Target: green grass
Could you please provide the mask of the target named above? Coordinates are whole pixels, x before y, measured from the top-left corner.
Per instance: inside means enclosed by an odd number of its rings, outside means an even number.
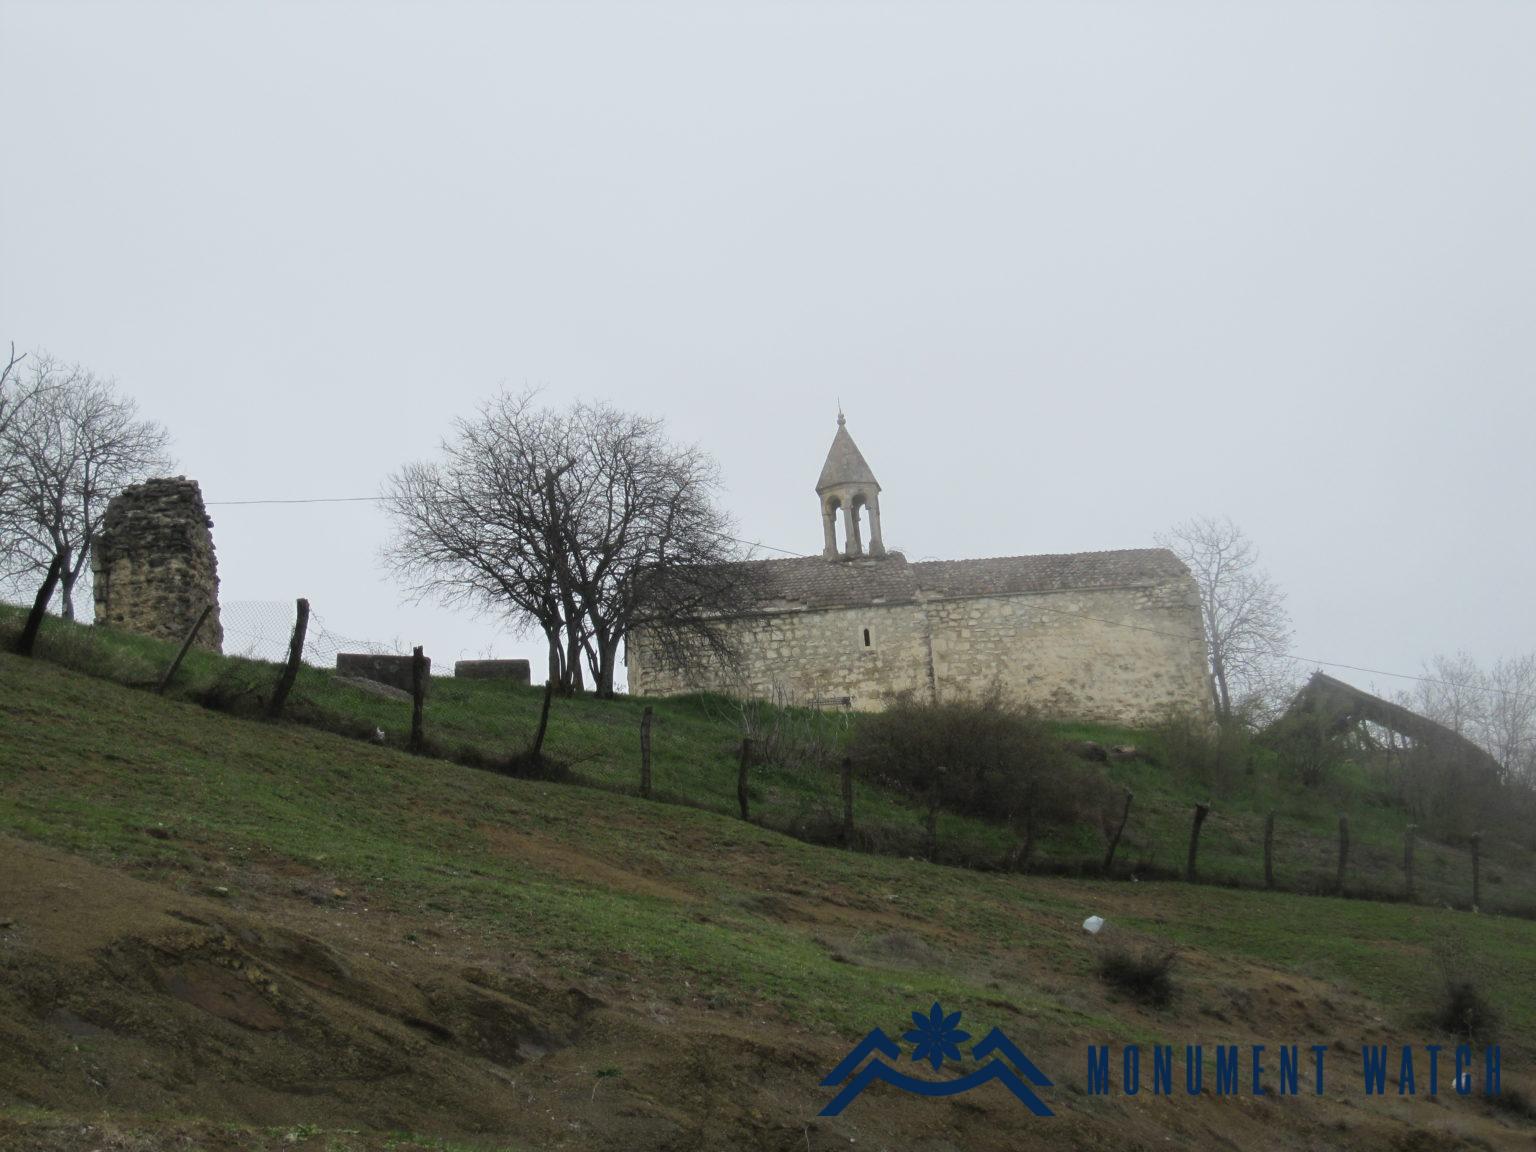
[[[0,830],[184,893],[225,899],[233,917],[295,927],[345,914],[374,934],[335,947],[393,949],[413,979],[430,985],[439,964],[458,970],[467,956],[494,957],[516,971],[533,1002],[575,990],[604,1006],[605,1027],[581,1053],[569,1092],[582,1100],[618,1095],[667,1016],[668,1074],[681,1084],[707,1081],[694,1067],[738,1051],[749,1037],[754,1073],[790,1097],[805,1092],[850,1043],[876,1025],[895,1035],[912,1009],[937,1001],[1027,1040],[1031,1054],[1061,1069],[1057,1103],[1100,1124],[1122,1122],[1106,1102],[1077,1096],[1084,1043],[1232,1041],[1356,1044],[1389,1036],[1406,1043],[1447,1042],[1432,1020],[1448,970],[1468,978],[1500,1011],[1506,1080],[1519,1087],[1536,1049],[1536,986],[1528,979],[1536,922],[1442,908],[1212,886],[985,872],[815,844],[734,816],[735,753],[742,718],[725,700],[656,701],[656,783],[689,803],[646,802],[634,794],[640,701],[559,700],[550,745],[589,786],[514,778],[293,723],[246,718],[208,709],[191,699],[231,672],[269,682],[274,669],[197,654],[171,699],[131,686],[157,677],[166,645],[53,624],[40,661],[0,656]],[[1371,786],[1346,775],[1303,805],[1263,763],[1224,782],[1203,781],[1179,766],[1128,761],[1105,767],[1138,796],[1122,859],[1172,840],[1181,864],[1190,803],[1212,797],[1202,870],[1252,877],[1253,855],[1239,831],[1273,804],[1290,826],[1331,836],[1332,805]],[[524,740],[538,692],[448,680],[434,682],[428,722],[480,747]],[[1100,981],[1097,961],[1104,944],[1177,952],[1172,1003],[1149,1009]],[[299,685],[303,706],[325,723],[399,725],[407,706],[366,696],[307,669]],[[79,1116],[0,1109],[0,1144],[70,1148]],[[346,1150],[379,1145],[339,1124],[325,1128],[244,1129],[250,1146]],[[760,772],[754,804],[785,814],[830,790],[832,782],[781,769]],[[204,1120],[119,1116],[125,1135],[177,1123],[196,1145]],[[859,810],[918,825],[917,813],[863,788]],[[1356,818],[1357,845],[1394,837],[1393,811]],[[1079,824],[1054,842],[1062,863],[1074,836],[1095,860],[1103,851],[1099,831]],[[1073,726],[1062,733],[1116,743],[1147,740],[1145,734]],[[1141,1127],[1094,1130],[1118,1146],[1144,1137]],[[1109,935],[1092,939],[1080,927],[1089,912],[1109,918]],[[956,838],[993,831],[955,819],[940,831]],[[402,1137],[401,1152],[459,1145]],[[803,715],[796,722],[841,725],[841,718]]]
[[[293,726],[231,718],[10,656],[0,657],[0,710],[8,737],[0,749],[0,828],[180,885],[239,884],[240,869],[284,858],[355,891],[383,909],[450,920],[492,948],[514,950],[536,964],[610,985],[689,990],[717,1010],[789,1021],[812,1032],[856,1035],[877,1021],[899,1022],[911,1003],[991,1004],[1002,990],[1048,1036],[1099,1035],[1119,1025],[1094,1001],[1052,991],[1052,982],[1092,981],[1092,957],[1078,925],[1085,909],[1102,908],[1144,938],[1339,983],[1382,1003],[1402,1028],[1417,1028],[1436,986],[1441,941],[1458,938],[1508,1019],[1512,1044],[1536,1033],[1536,992],[1523,973],[1536,947],[1536,924],[1411,906],[1182,885],[1031,879],[817,847],[716,813],[603,791],[499,776]],[[831,938],[781,912],[782,899],[848,910],[850,916],[897,916],[923,948],[914,963],[880,954],[877,928]],[[545,850],[550,844],[604,864],[616,878],[644,877],[638,889],[571,875]],[[857,966],[839,961],[839,951],[868,949]]]
[[[1265,813],[1276,812],[1275,871],[1281,889],[1331,893],[1336,873],[1338,816],[1348,813],[1351,845],[1346,892],[1398,900],[1403,892],[1402,845],[1409,817],[1367,771],[1346,762],[1320,788],[1301,788],[1264,749],[1220,776],[1203,775],[1169,756],[1155,733],[1097,725],[1059,724],[1062,738],[1135,745],[1150,752],[1152,760],[1114,761],[1103,767],[1111,782],[1136,793],[1132,813],[1116,857],[1119,867],[1150,878],[1183,874],[1193,805],[1212,803],[1200,840],[1199,877],[1213,884],[1262,887]],[[545,752],[570,766],[573,783],[618,793],[638,792],[640,716],[644,705],[654,706],[653,773],[655,799],[727,815],[737,813],[736,757],[749,721],[740,701],[700,694],[663,700],[556,698]],[[813,841],[834,840],[842,806],[832,763],[856,717],[754,705],[751,722],[760,747],[779,739],[820,746],[831,755],[809,759],[791,754],[752,768],[750,798],[754,822]],[[445,755],[490,760],[509,757],[527,747],[536,726],[542,691],[504,683],[437,677],[432,682],[426,709],[427,737]],[[122,684],[153,685],[174,654],[173,644],[50,619],[39,641],[40,658]],[[290,701],[290,715],[315,725],[359,735],[381,728],[390,747],[405,747],[410,725],[410,704],[377,698],[334,680],[331,671],[304,666]],[[1522,844],[1489,836],[1483,845],[1483,909],[1536,916],[1536,838]],[[188,701],[216,690],[243,695],[233,706],[251,708],[277,678],[277,666],[197,651],[189,655],[168,695]],[[922,846],[922,813],[898,796],[860,783],[856,791],[856,824],[865,847],[896,855],[916,855]],[[1098,868],[1120,809],[1085,813],[1078,824],[1041,828],[1033,860],[1039,870],[1091,873]],[[1438,843],[1421,833],[1415,860],[1418,900],[1457,908],[1471,903],[1471,859],[1465,845]],[[993,866],[1015,845],[1014,831],[946,812],[938,825],[941,859]],[[15,610],[0,610],[0,641],[19,625]]]
[[[696,860],[725,858],[814,871],[827,851],[712,813],[564,785],[516,780],[306,730],[217,716],[188,703],[162,701],[9,656],[0,658],[0,687],[9,739],[0,763],[0,825],[23,836],[168,878],[203,875],[211,858],[242,863],[272,856],[295,860],[399,907],[458,918],[490,939],[509,932],[547,964],[622,981],[637,967],[652,981],[693,987],[722,1005],[765,1006],[843,1032],[890,1010],[899,991],[873,989],[856,969],[828,961],[826,949],[743,898],[739,874],[677,865],[680,845]],[[546,866],[497,848],[496,834],[505,831],[568,843],[630,875],[680,875],[678,885],[714,909],[706,919],[674,899],[615,891],[551,874]],[[899,894],[902,911],[922,919],[943,920],[953,896],[942,868],[915,884],[905,860],[831,852],[847,869],[826,883]],[[903,987],[926,998],[964,1000],[967,982],[943,970],[914,975]],[[1002,931],[1008,920],[994,908],[977,906],[951,922]],[[167,841],[145,835],[151,826],[170,830]],[[1002,878],[977,878],[995,893]]]

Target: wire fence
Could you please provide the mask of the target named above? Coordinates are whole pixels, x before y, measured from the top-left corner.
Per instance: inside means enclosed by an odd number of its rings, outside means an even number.
[[[1267,819],[1250,805],[1199,804],[1192,831],[1186,791],[1148,788],[1126,807],[1109,853],[1095,842],[1085,850],[1074,827],[1059,845],[1046,835],[1030,869],[1151,879],[1196,878],[1196,847],[1200,848],[1198,882],[1437,904],[1536,918],[1536,840],[1506,831],[1492,835],[1452,836],[1401,828],[1387,815],[1380,794],[1344,796],[1336,831],[1305,804],[1284,805]],[[833,753],[777,755],[774,744],[784,738],[764,724],[787,723],[785,709],[755,705],[705,707],[714,731],[738,725],[745,742],[734,772],[722,773],[715,757],[697,755],[697,730],[685,750],[669,748],[664,723],[656,735],[658,800],[741,815],[810,842],[862,845],[866,850],[900,855],[928,852],[931,858],[968,866],[1015,867],[1004,832],[948,822],[927,832],[927,847],[913,824],[870,790],[861,790],[856,818],[850,778],[826,770]],[[635,741],[620,714],[581,713],[575,703],[559,717],[549,759],[573,770],[572,781],[623,792],[651,793],[651,734],[646,718],[630,713],[645,735]],[[224,655],[284,663],[297,616],[294,601],[235,600],[220,605]],[[489,724],[473,708],[451,708],[430,717],[437,754],[482,767],[507,756],[509,730]],[[115,663],[92,656],[115,642],[90,640],[92,629],[58,629],[59,644],[46,659],[130,683],[154,683],[164,668],[162,655]],[[339,652],[407,656],[411,649],[398,639],[380,642],[341,634],[310,613],[302,659],[313,668],[333,669]],[[365,719],[367,732],[398,733],[404,724],[401,702],[370,694],[347,717]],[[531,700],[513,721],[510,738],[513,746],[538,712]],[[443,685],[433,691],[462,704],[469,699]],[[277,678],[262,669],[264,692]],[[505,717],[506,700],[498,699],[498,726]],[[474,693],[474,683],[453,690]]]
[[[219,610],[224,636],[225,655],[277,662],[286,660],[295,621],[295,604],[291,601],[231,601],[221,603]],[[315,667],[334,668],[336,655],[343,652],[376,655],[408,655],[409,651],[398,638],[387,642],[350,637],[331,630],[322,615],[311,612],[307,628],[302,660]]]

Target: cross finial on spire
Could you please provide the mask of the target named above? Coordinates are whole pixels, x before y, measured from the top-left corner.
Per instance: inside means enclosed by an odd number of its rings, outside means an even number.
[[[845,427],[845,417],[841,406],[840,397],[838,400],[838,411],[837,422],[839,427]]]

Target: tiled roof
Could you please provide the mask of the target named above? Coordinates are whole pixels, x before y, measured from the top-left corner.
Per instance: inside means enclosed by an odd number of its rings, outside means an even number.
[[[885,557],[829,560],[820,556],[756,561],[741,565],[745,576],[756,583],[753,596],[765,607],[794,607],[815,608],[854,607],[878,603],[907,603],[917,599],[918,588],[912,574],[912,567],[900,553],[889,553]]]
[[[1141,585],[1186,574],[1187,567],[1168,549],[1153,548],[1067,554],[1018,556],[967,560],[922,562],[912,565],[919,586],[930,595],[959,596],[1024,593]]]
[[[1187,568],[1166,549],[1137,549],[1100,552],[909,563],[902,554],[893,552],[880,559],[831,560],[815,557],[754,561],[741,565],[745,578],[756,582],[755,599],[765,608],[830,608],[913,602],[922,596],[937,598],[1016,594],[1143,585],[1186,574]]]

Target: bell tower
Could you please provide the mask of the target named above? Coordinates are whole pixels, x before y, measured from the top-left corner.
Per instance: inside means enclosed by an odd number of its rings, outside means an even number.
[[[837,430],[816,487],[821,509],[824,535],[824,556],[829,559],[850,559],[862,556],[880,557],[885,555],[881,531],[879,500],[880,486],[847,429],[845,417],[840,409],[837,419]],[[861,514],[867,511],[870,537],[867,554],[862,541]],[[837,519],[841,512],[844,529],[844,546],[840,551],[837,542]]]

